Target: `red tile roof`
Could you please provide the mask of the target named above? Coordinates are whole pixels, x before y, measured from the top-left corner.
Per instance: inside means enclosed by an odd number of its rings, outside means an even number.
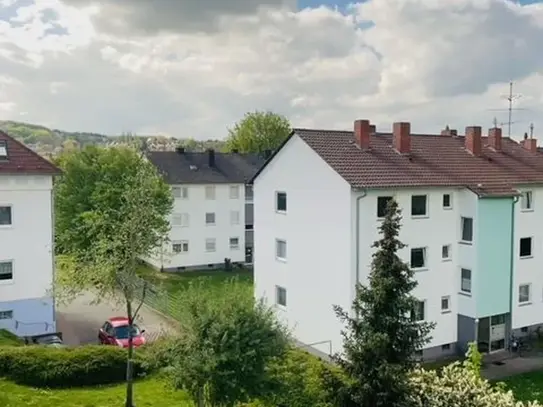
[[[407,155],[398,154],[392,146],[393,142],[391,134],[378,133],[371,136],[370,146],[369,150],[362,150],[354,143],[354,131],[340,131],[296,129],[292,133],[298,135],[326,162],[354,188],[363,188],[426,187],[467,187],[481,196],[510,196],[518,194],[517,188],[524,185],[543,184],[543,156],[539,153],[532,153],[510,138],[502,137],[502,151],[496,151],[487,145],[487,137],[482,137],[482,153],[480,157],[475,156],[465,149],[464,136],[427,135],[411,134],[411,153]]]
[[[16,140],[4,132],[0,131],[0,141],[6,142],[8,156],[7,160],[0,158],[0,175],[5,174],[19,174],[56,175],[62,173],[58,168],[22,143]]]

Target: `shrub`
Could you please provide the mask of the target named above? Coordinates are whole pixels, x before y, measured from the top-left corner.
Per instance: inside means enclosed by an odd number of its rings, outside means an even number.
[[[0,346],[21,346],[25,343],[19,337],[9,331],[4,329],[0,329]]]
[[[20,384],[38,387],[71,387],[88,386],[121,382],[125,380],[126,371],[127,351],[121,348],[110,346],[97,346],[93,345],[73,348],[55,348],[40,346],[31,346],[15,348],[11,347],[0,347],[0,375]],[[135,372],[140,375],[144,373],[142,355],[135,362]]]

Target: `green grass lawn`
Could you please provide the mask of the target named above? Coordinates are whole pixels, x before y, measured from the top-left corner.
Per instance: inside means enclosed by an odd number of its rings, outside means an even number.
[[[517,400],[522,401],[529,401],[536,400],[543,404],[543,371],[537,371],[514,376],[503,380],[502,380],[507,386],[507,388],[512,390]]]
[[[5,407],[37,406],[44,407],[68,406],[73,407],[115,407],[124,405],[125,389],[124,385],[97,387],[86,389],[52,390],[38,389],[22,386],[0,379],[0,406]],[[135,383],[135,403],[137,407],[188,407],[193,405],[186,394],[181,391],[175,391],[164,380],[151,378]]]
[[[0,346],[20,346],[24,345],[24,343],[20,338],[8,331],[4,329],[0,329]]]
[[[252,270],[247,270],[243,269],[227,272],[223,270],[184,271],[182,272],[160,272],[142,264],[138,271],[141,276],[151,283],[168,291],[169,293],[174,294],[185,289],[190,282],[199,279],[211,288],[215,288],[222,283],[230,279],[235,278],[240,282],[245,283],[252,288],[253,280],[253,274]]]

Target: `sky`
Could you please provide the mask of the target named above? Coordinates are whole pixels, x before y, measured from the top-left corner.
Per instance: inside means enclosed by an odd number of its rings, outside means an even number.
[[[462,132],[466,126],[492,127],[494,117],[501,123],[507,122],[507,95],[511,79],[514,83],[515,103],[513,137],[520,138],[534,122],[534,136],[543,135],[543,3],[534,1],[486,0],[367,0],[360,3],[333,0],[124,0],[0,0],[0,118],[34,123],[65,130],[116,134],[127,132],[222,140],[229,130],[247,111],[270,110],[287,116],[295,127],[351,129],[355,119],[370,119],[380,131],[389,131],[395,121],[410,121],[413,132],[436,133],[447,125]]]

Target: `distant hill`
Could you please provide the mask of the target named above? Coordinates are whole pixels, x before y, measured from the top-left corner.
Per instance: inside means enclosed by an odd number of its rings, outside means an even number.
[[[50,129],[40,125],[11,121],[0,121],[0,129],[24,143],[35,151],[44,156],[51,157],[68,148],[80,148],[89,145],[107,145],[134,144],[141,146],[145,141],[148,149],[158,151],[172,151],[178,146],[183,146],[190,151],[204,151],[211,148],[221,152],[224,148],[224,142],[219,140],[210,140],[202,141],[189,138],[177,138],[161,136],[151,136],[127,134],[117,135],[107,135],[95,133],[71,132],[55,129]]]

